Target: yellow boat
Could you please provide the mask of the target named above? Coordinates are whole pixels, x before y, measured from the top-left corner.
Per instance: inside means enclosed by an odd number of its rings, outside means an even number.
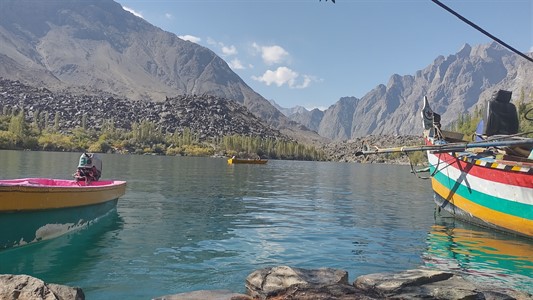
[[[268,160],[264,159],[240,159],[232,157],[228,159],[228,164],[265,164],[269,161]]]
[[[23,179],[0,180],[0,249],[14,247],[49,239],[54,238],[87,225],[115,208],[119,197],[125,195],[126,182],[110,180],[88,182],[84,181],[42,178],[25,178]]]

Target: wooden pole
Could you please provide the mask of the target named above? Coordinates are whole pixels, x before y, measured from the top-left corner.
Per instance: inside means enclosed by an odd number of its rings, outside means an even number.
[[[508,146],[533,145],[533,138],[529,138],[525,139],[513,140],[502,141],[502,140],[474,142],[468,143],[452,143],[437,145],[430,145],[408,146],[388,148],[377,148],[373,150],[365,150],[356,152],[355,156],[374,154],[380,154],[393,153],[404,152],[402,153],[421,151],[444,152],[450,152],[465,151],[466,149],[473,148],[497,147]]]

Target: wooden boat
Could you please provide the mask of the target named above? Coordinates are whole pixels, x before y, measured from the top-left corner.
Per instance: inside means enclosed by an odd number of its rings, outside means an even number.
[[[228,159],[228,164],[265,164],[269,161],[268,160],[264,159],[240,159],[232,157]]]
[[[510,92],[498,91],[489,103],[486,124],[482,135],[484,139],[476,142],[463,142],[459,134],[440,130],[440,116],[432,111],[426,97],[422,114],[424,122],[424,136],[427,147],[427,153],[430,169],[432,187],[435,193],[435,201],[438,207],[461,219],[484,226],[502,230],[527,237],[533,237],[533,159],[515,156],[516,151],[509,151],[518,146],[531,157],[533,143],[533,139],[517,137],[518,119],[514,105],[510,103]],[[498,119],[503,111],[514,112],[502,119]],[[497,112],[490,111],[493,105],[497,106]],[[483,136],[489,131],[490,136]]]
[[[25,178],[23,179],[0,180],[0,249],[10,248],[50,239],[83,227],[96,220],[115,208],[119,197],[125,194],[126,182],[106,180],[89,182],[85,181],[41,178]]]
[[[422,151],[427,152],[431,182],[435,197],[435,201],[439,208],[449,212],[456,217],[479,225],[533,238],[533,138],[521,138],[518,133],[518,119],[515,106],[510,103],[510,92],[500,90],[495,93],[487,108],[487,120],[480,135],[481,140],[468,142],[462,134],[441,130],[440,115],[433,112],[426,97],[422,111],[425,145],[400,147],[383,149],[370,149],[366,145],[357,155]],[[521,156],[515,155],[522,152]]]

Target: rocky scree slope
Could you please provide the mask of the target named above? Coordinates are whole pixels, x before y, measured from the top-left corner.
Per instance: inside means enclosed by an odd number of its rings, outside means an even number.
[[[68,93],[55,93],[43,88],[30,87],[17,81],[0,79],[0,111],[19,111],[23,108],[28,122],[32,122],[38,112],[41,122],[45,119],[44,114],[48,114],[48,126],[53,126],[56,112],[59,116],[59,130],[65,132],[82,126],[82,119],[85,114],[87,128],[100,129],[105,122],[112,122],[116,128],[130,129],[133,122],[150,121],[161,127],[163,132],[174,133],[176,129],[181,132],[185,127],[189,128],[203,140],[208,138],[234,134],[284,140],[291,139],[265,124],[243,106],[236,102],[213,96],[181,95],[158,102],[144,101],[133,101],[111,96],[107,93],[88,95],[75,95]]]

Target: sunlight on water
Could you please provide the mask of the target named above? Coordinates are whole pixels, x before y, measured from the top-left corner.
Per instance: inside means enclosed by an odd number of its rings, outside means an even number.
[[[115,214],[103,219],[83,230],[42,243],[0,252],[0,273],[28,274],[50,282],[82,287],[88,299],[149,299],[153,297],[202,289],[227,289],[243,293],[246,276],[257,269],[281,265],[308,268],[330,267],[348,270],[350,282],[360,275],[379,272],[401,271],[426,265],[467,274],[484,274],[500,284],[518,283],[515,287],[533,286],[531,279],[532,258],[530,252],[515,252],[521,249],[533,249],[533,243],[492,234],[479,228],[475,234],[441,218],[435,219],[433,199],[429,181],[417,179],[406,166],[368,165],[343,163],[270,161],[265,165],[227,165],[225,159],[175,157],[103,155],[103,178],[128,181],[126,195],[119,200]],[[79,153],[55,153],[0,151],[1,178],[34,177],[69,178],[77,164]]]

